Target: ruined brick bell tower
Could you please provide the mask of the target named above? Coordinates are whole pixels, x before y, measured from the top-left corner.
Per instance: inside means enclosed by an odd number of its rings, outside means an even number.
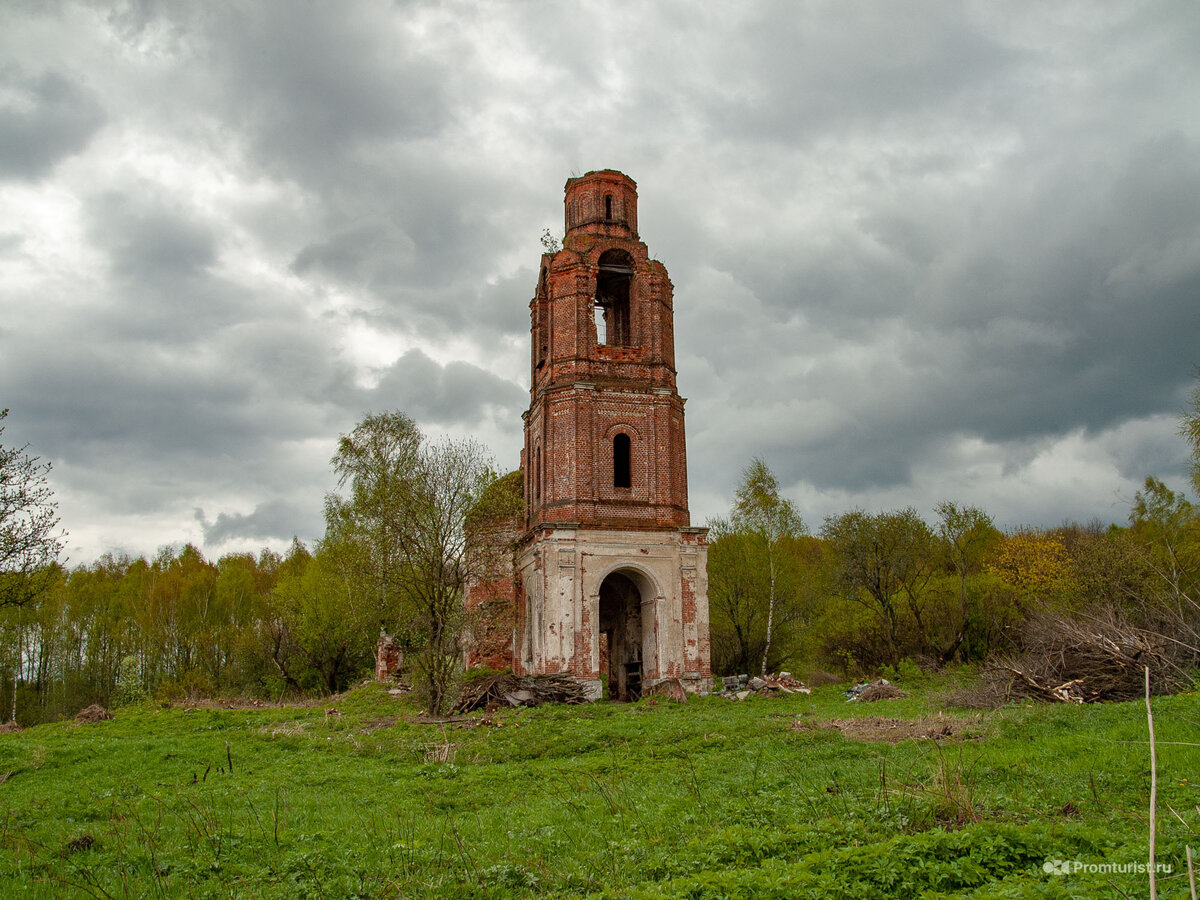
[[[562,249],[542,256],[536,294],[531,302],[532,364],[530,407],[524,415],[525,441],[521,459],[526,503],[526,531],[516,550],[516,606],[514,670],[526,674],[571,673],[599,697],[604,676],[612,698],[636,699],[644,689],[666,679],[680,679],[686,690],[701,690],[711,684],[706,562],[706,529],[689,527],[683,400],[676,391],[672,286],[664,266],[650,257],[637,232],[636,183],[619,172],[606,169],[568,180],[565,189],[565,236]]]

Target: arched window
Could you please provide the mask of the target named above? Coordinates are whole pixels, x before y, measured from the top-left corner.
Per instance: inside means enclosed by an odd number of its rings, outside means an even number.
[[[619,433],[613,437],[613,485],[617,488],[631,488],[631,441],[629,436],[623,433]]]
[[[542,459],[540,447],[538,447],[536,451],[535,493],[535,503],[540,504],[542,492]]]
[[[613,210],[612,195],[605,195],[605,219],[611,221],[613,217]]]

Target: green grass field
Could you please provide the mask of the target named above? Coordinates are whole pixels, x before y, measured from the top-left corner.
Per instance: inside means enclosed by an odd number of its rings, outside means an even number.
[[[1127,867],[1146,861],[1149,759],[1144,705],[1027,706],[980,714],[944,705],[939,681],[928,680],[894,702],[845,703],[837,687],[818,688],[811,697],[651,701],[475,714],[456,725],[417,724],[414,704],[370,684],[316,706],[255,709],[122,707],[112,721],[76,726],[63,722],[0,736],[0,896],[518,897],[545,896],[815,898],[1148,896],[1145,873],[1092,871],[1047,873],[1046,859]],[[1159,762],[1159,861],[1174,870],[1159,877],[1159,897],[1187,897],[1184,844],[1200,845],[1200,703],[1187,694],[1154,700]],[[954,732],[940,739],[895,739],[905,732],[867,717],[905,719],[911,732]]]

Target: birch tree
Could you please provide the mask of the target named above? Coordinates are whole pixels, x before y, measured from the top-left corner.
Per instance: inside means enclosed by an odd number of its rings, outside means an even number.
[[[798,600],[802,592],[792,551],[796,540],[808,532],[792,501],[780,495],[778,479],[763,459],[755,456],[743,471],[729,518],[712,520],[710,524],[715,543],[724,540],[731,549],[736,549],[737,564],[728,570],[727,583],[717,581],[716,602],[727,606],[734,629],[745,650],[754,629],[753,619],[765,613],[765,632],[759,669],[761,674],[767,673],[781,614],[793,619],[798,610]],[[754,583],[761,579],[762,589],[754,590]],[[714,588],[710,583],[710,598]]]

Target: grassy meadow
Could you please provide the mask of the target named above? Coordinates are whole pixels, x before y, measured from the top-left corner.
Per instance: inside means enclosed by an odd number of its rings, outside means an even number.
[[[7,897],[493,897],[564,896],[719,898],[1066,897],[1148,896],[1145,872],[1045,872],[1046,860],[1128,867],[1146,861],[1149,761],[1145,704],[1012,706],[992,713],[954,708],[946,699],[947,682],[928,676],[905,687],[907,698],[873,703],[847,703],[833,685],[806,696],[601,704],[472,714],[453,724],[421,724],[414,702],[371,683],[314,705],[258,708],[123,706],[111,722],[50,724],[0,736],[0,895]],[[1200,845],[1200,705],[1192,694],[1154,699],[1159,779],[1159,861],[1174,870],[1159,876],[1159,897],[1187,897],[1184,844]]]

